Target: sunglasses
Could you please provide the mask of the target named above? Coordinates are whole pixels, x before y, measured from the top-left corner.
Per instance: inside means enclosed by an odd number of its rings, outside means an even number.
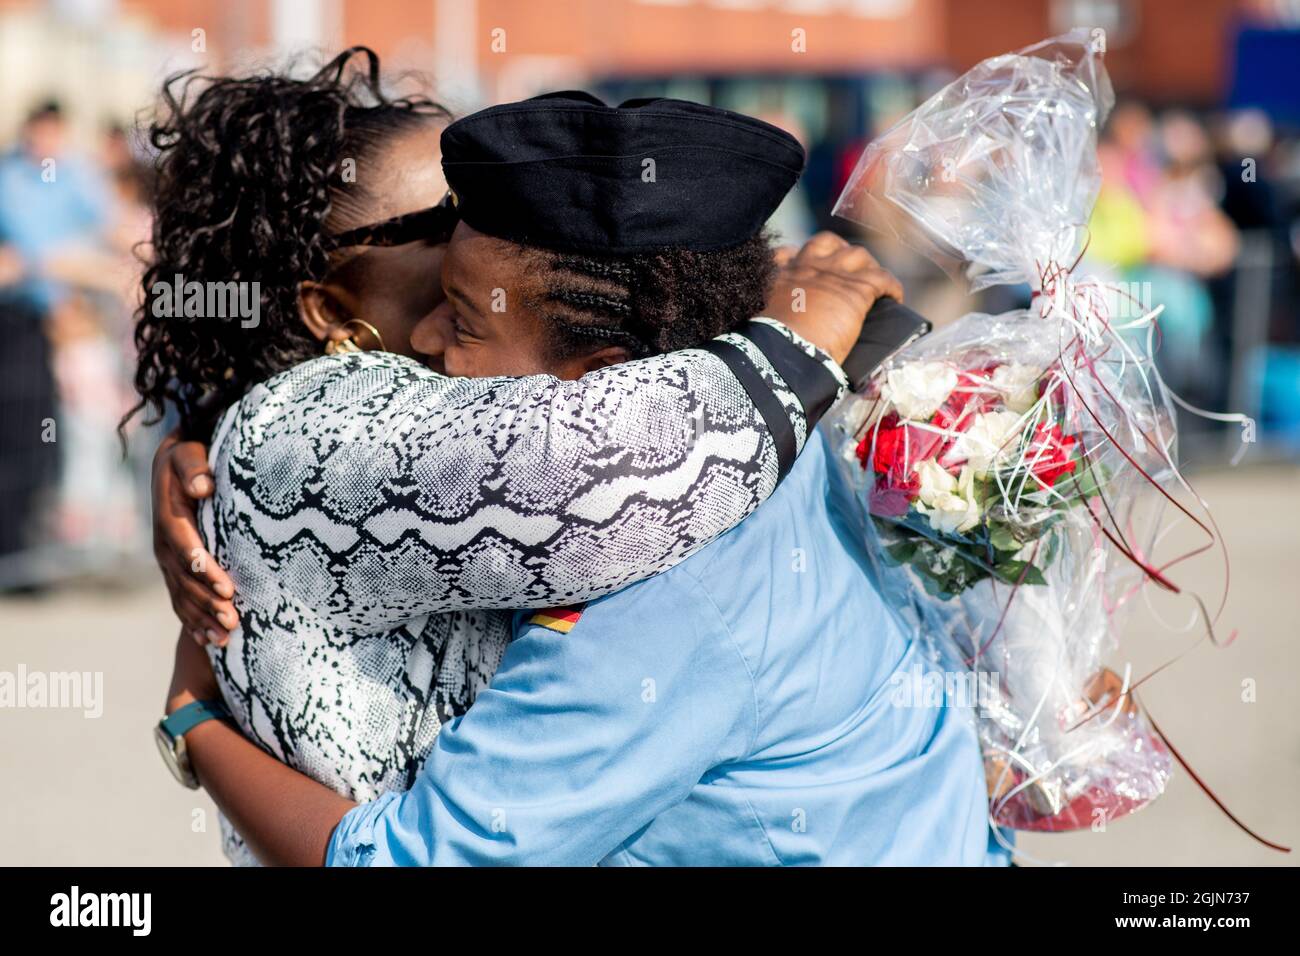
[[[448,192],[447,196],[436,206],[398,216],[376,223],[349,230],[326,240],[327,246],[330,250],[362,246],[389,247],[420,241],[435,244],[448,242],[459,220],[454,193]]]

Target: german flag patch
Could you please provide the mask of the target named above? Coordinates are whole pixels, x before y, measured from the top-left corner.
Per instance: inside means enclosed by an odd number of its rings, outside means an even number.
[[[571,606],[555,608],[538,611],[529,618],[528,623],[538,625],[560,633],[567,633],[571,631],[580,618],[585,605],[580,604]]]

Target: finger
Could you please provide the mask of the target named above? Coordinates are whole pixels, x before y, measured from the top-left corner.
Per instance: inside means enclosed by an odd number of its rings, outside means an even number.
[[[848,245],[844,239],[827,230],[817,233],[808,240],[799,251],[798,258],[813,258],[829,256]]]
[[[173,610],[183,622],[194,622],[200,614],[209,614],[211,595],[203,596],[204,586],[187,575],[173,570],[166,570],[163,575],[167,587]]]
[[[866,294],[873,301],[887,296],[902,304],[904,291],[898,279],[886,270],[877,267],[851,272],[840,268],[823,270],[823,276],[843,289],[848,294]]]
[[[841,269],[850,272],[858,272],[873,268],[878,268],[878,264],[868,251],[863,246],[851,245],[836,253],[831,259],[829,267]]]
[[[181,623],[183,632],[200,644],[213,643],[220,645],[227,641],[229,636],[220,625],[197,604],[183,594],[178,586],[171,594],[171,603],[173,612]]]
[[[173,470],[188,495],[193,498],[207,498],[214,492],[214,484],[207,458],[207,449],[199,442],[180,442],[171,449],[169,460]]]
[[[191,579],[187,578],[179,581],[180,596],[174,601],[173,609],[187,630],[203,637],[204,642],[224,646],[228,642],[233,626],[227,624],[232,618],[224,616],[218,616],[211,603],[210,593]]]
[[[217,647],[223,648],[228,645],[231,635],[209,616],[200,613],[196,613],[182,619],[182,622],[195,641],[201,645],[210,644]]]
[[[190,548],[188,553],[190,558],[188,566],[190,573],[206,583],[209,588],[233,610],[233,605],[229,603],[235,594],[235,586],[227,571],[222,567],[213,555],[204,548],[200,539],[199,544]]]
[[[187,516],[175,517],[165,517],[161,519],[164,543],[167,553],[166,558],[186,580],[200,583],[209,590],[209,596],[214,595],[228,602],[234,596],[235,590],[233,582],[211,553],[205,548],[197,527]]]
[[[179,579],[180,585],[179,589],[183,594],[185,599],[200,609],[202,613],[210,618],[224,631],[231,631],[239,626],[239,615],[232,602],[218,597],[200,581],[192,577],[187,576]]]
[[[166,434],[161,441],[158,448],[155,453],[155,458],[160,459],[167,455],[174,446],[182,441],[181,432],[179,426]]]
[[[878,268],[870,271],[869,280],[878,292],[877,298],[884,297],[890,298],[901,304],[904,300],[904,289],[900,281],[891,273],[883,269]]]
[[[155,490],[164,475],[169,477],[173,474],[170,463],[171,452],[181,440],[179,428],[170,432],[163,438],[155,452],[151,467],[151,475]]]
[[[200,647],[204,647],[210,644],[218,646],[224,646],[211,639],[203,630],[195,629],[191,629],[187,627],[181,628],[188,638]]]
[[[169,561],[175,564],[178,571],[203,577],[207,569],[216,564],[205,547],[193,515],[187,511],[190,502],[182,497],[178,503],[174,496],[165,512],[156,516],[156,533],[161,536],[164,556],[170,555]]]
[[[234,582],[206,548],[199,530],[193,501],[180,489],[177,479],[163,477],[160,491],[165,496],[162,513],[155,516],[155,532],[161,535],[165,549],[169,551],[187,574],[196,576],[221,597],[227,599],[233,598],[235,591]],[[166,559],[160,555],[160,562]]]
[[[798,248],[792,245],[783,245],[775,249],[773,253],[773,258],[778,268],[783,268],[793,260],[797,254]]]

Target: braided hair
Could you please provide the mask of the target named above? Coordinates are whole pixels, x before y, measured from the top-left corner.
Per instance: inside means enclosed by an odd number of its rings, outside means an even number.
[[[327,230],[360,223],[371,200],[360,177],[344,175],[346,159],[360,165],[394,138],[434,119],[449,119],[447,110],[422,97],[389,98],[382,87],[379,59],[369,48],[353,46],[305,80],[269,72],[243,77],[200,77],[192,71],[172,76],[163,84],[161,110],[148,133],[158,152],[153,231],[143,280],[144,296],[133,335],[139,353],[134,385],[141,400],[122,421],[147,408],[160,418],[169,402],[177,406],[184,435],[206,440],[220,414],[255,384],[318,353],[320,347],[299,319],[299,283],[324,278],[330,266]],[[152,291],[157,283],[170,284],[177,275],[185,282],[259,283],[258,324],[155,315]]]
[[[622,346],[635,358],[697,346],[711,338],[734,329],[763,310],[775,273],[771,237],[764,232],[732,248],[707,253],[680,249],[620,256],[576,255],[533,249],[527,251],[538,284],[529,304],[547,323],[553,358],[562,359],[585,354],[604,346]]]

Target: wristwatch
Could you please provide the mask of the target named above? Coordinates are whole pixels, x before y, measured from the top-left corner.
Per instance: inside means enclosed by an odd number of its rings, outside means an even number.
[[[199,781],[192,768],[185,744],[184,735],[198,725],[210,719],[231,719],[230,713],[222,700],[193,701],[163,718],[155,728],[154,735],[159,751],[172,774],[183,786],[193,790],[199,788]]]

